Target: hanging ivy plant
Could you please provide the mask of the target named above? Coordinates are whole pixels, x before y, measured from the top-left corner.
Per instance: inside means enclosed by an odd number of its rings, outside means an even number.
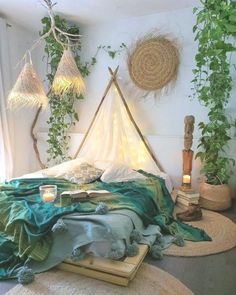
[[[53,163],[59,163],[69,159],[68,153],[70,137],[68,133],[69,129],[79,120],[77,113],[74,106],[75,101],[79,99],[83,99],[82,95],[78,96],[70,94],[58,96],[51,92],[49,94],[49,101],[51,114],[47,123],[49,124],[48,141],[49,147],[47,151],[48,153],[48,162],[53,161]],[[47,59],[47,72],[48,70],[47,78],[51,86],[59,62],[63,53],[63,47],[57,42],[51,33],[45,40],[46,44],[44,49]],[[92,57],[90,62],[82,64],[80,58],[81,46],[72,47],[76,63],[83,77],[89,76],[91,68],[96,62],[96,56]],[[57,27],[68,33],[75,34],[79,34],[79,28],[74,26],[70,26],[66,20],[55,15],[55,22]],[[45,17],[42,19],[43,29],[40,35],[42,35],[49,31],[51,22],[49,17]]]
[[[122,43],[117,50],[112,49],[110,45],[104,46],[106,45],[102,46],[103,45],[98,46],[98,50],[102,49],[103,50],[113,59],[118,55],[120,55],[126,48],[127,50],[127,47],[125,43]]]
[[[208,116],[208,123],[200,122],[199,127],[201,131],[201,135],[200,142],[198,146],[199,150],[196,156],[202,161],[203,165],[202,173],[206,176],[206,182],[215,185],[227,183],[230,177],[232,165],[235,162],[225,154],[225,148],[230,140],[229,131],[231,127],[230,122],[225,113],[225,109],[230,98],[232,87],[232,78],[230,72],[230,53],[236,50],[235,46],[229,41],[236,37],[236,1],[224,0],[201,0],[203,7],[193,9],[197,17],[196,25],[192,28],[195,34],[195,41],[198,41],[198,50],[195,57],[196,63],[195,69],[193,70],[194,76],[193,82],[195,94],[199,101],[209,109]]]
[[[51,92],[49,94],[49,101],[51,114],[47,122],[49,125],[48,140],[47,140],[49,147],[47,151],[48,155],[48,162],[60,163],[71,158],[68,154],[70,138],[68,132],[73,125],[75,125],[79,118],[74,106],[75,101],[79,99],[83,99],[82,95],[78,96],[70,94],[58,96]],[[63,48],[54,38],[53,34],[51,34],[45,38],[46,45],[44,50],[46,54],[48,71],[47,78],[51,86],[59,62],[63,53]],[[104,50],[113,59],[123,51],[127,47],[123,42],[116,51],[110,47],[112,46],[98,46],[96,53],[89,62],[82,63],[80,58],[81,50],[81,46],[72,47],[74,58],[82,76],[85,77],[89,75],[92,67],[97,63],[97,55],[100,50]],[[58,16],[55,16],[55,22],[57,27],[66,32],[72,34],[79,34],[80,32],[78,26],[70,26],[66,20]],[[51,21],[49,17],[44,17],[41,21],[43,25],[43,29],[40,35],[42,35],[49,31],[51,25]],[[62,41],[66,41],[63,36],[62,37]]]

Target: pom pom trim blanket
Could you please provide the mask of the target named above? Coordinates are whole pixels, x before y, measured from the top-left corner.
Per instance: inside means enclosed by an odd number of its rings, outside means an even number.
[[[16,179],[0,185],[0,279],[15,277],[17,272],[24,264],[29,259],[37,263],[43,261],[48,258],[53,241],[52,228],[60,217],[76,212],[88,214],[94,213],[101,199],[71,205],[66,207],[56,207],[54,204],[42,202],[39,195],[39,185],[53,184],[57,185],[59,194],[63,191],[81,189],[89,190],[93,189],[102,190],[107,190],[113,193],[113,198],[105,200],[109,211],[121,209],[128,209],[136,213],[141,219],[145,227],[151,224],[157,225],[160,227],[163,234],[180,235],[186,240],[197,241],[210,240],[210,238],[205,232],[201,230],[175,220],[173,216],[174,204],[168,191],[165,186],[164,180],[155,176],[142,172],[142,173],[149,177],[145,180],[116,183],[105,183],[98,181],[83,186],[61,179],[50,178],[28,179]]]

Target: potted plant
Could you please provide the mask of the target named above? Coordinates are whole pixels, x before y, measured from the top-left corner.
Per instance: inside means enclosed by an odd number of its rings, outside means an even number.
[[[200,186],[200,201],[202,206],[208,209],[217,210],[223,210],[231,206],[231,199],[228,183],[231,173],[231,169],[234,164],[234,160],[228,157],[225,150],[230,139],[229,132],[231,124],[225,113],[225,108],[230,98],[232,87],[232,78],[230,72],[230,57],[232,52],[236,50],[231,41],[236,35],[236,1],[220,0],[200,0],[204,7],[198,8],[194,8],[194,12],[197,16],[196,24],[193,28],[194,33],[196,34],[195,39],[198,43],[198,50],[195,57],[196,63],[195,69],[193,70],[194,78],[192,82],[194,86],[194,94],[199,99],[200,103],[208,107],[208,122],[200,122],[199,127],[201,131],[201,135],[196,158],[200,159],[203,165],[201,172],[205,175],[205,181]]]

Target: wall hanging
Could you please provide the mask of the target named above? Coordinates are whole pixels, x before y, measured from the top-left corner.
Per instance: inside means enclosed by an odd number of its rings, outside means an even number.
[[[168,91],[173,85],[177,77],[178,69],[180,60],[179,59],[179,47],[177,41],[167,36],[159,34],[151,33],[142,38],[135,43],[128,54],[128,68],[130,76],[135,86],[139,89],[143,96],[147,96],[149,93],[153,93],[155,97],[160,94]]]

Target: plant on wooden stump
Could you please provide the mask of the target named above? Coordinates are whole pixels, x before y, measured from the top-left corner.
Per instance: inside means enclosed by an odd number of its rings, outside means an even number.
[[[224,184],[228,183],[231,173],[232,165],[235,165],[234,160],[228,157],[225,150],[230,139],[229,132],[231,124],[225,113],[225,109],[230,97],[232,86],[232,78],[230,72],[230,54],[236,49],[230,40],[236,36],[236,1],[220,0],[200,0],[204,7],[198,8],[194,8],[194,12],[197,16],[196,25],[192,28],[196,35],[194,40],[198,41],[198,51],[195,57],[197,67],[193,70],[194,76],[193,82],[194,86],[194,93],[202,104],[209,108],[208,117],[208,123],[200,122],[199,125],[201,132],[200,142],[198,146],[199,150],[196,156],[202,161],[203,165],[202,172],[206,178],[206,182],[213,185]]]

